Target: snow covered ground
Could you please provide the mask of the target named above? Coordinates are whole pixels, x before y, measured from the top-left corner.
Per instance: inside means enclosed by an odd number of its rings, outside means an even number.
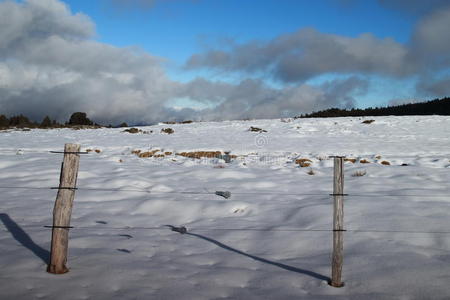
[[[437,116],[411,116],[407,117],[374,117],[375,122],[365,125],[360,118],[235,121],[150,126],[139,128],[153,133],[124,134],[123,129],[2,131],[0,138],[0,299],[190,299],[449,299],[450,292],[450,118]],[[45,152],[63,149],[64,143],[80,143],[83,149],[102,150],[81,156],[79,177],[72,218],[69,246],[69,274],[52,275],[45,272],[52,231],[43,227],[52,223],[52,213],[56,191],[44,188],[57,186],[62,156]],[[329,155],[344,155],[358,161],[345,163],[345,221],[343,278],[346,287],[334,288],[326,284],[330,273],[332,231],[302,231],[332,229],[332,160]],[[216,158],[189,158],[175,154],[194,151],[229,151],[236,156],[229,165]],[[131,150],[154,151],[159,157],[139,158]],[[163,225],[186,226],[188,234],[180,234]],[[311,166],[302,168],[295,161],[301,158],[311,159]],[[229,200],[216,195],[214,191],[231,191]],[[263,133],[248,131],[251,125],[268,131]],[[161,133],[161,128],[174,128],[174,134]],[[23,189],[6,187],[28,187],[37,189]],[[371,163],[359,163],[364,159]]]

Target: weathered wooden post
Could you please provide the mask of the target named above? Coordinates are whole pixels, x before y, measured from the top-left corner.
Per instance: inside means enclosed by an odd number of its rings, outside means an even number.
[[[344,157],[336,156],[334,158],[334,174],[333,193],[334,201],[333,224],[333,243],[332,266],[332,273],[330,285],[334,287],[341,287],[344,285],[341,278],[342,276],[343,254],[343,241],[344,221],[343,196],[344,196],[344,184],[343,161]]]
[[[71,215],[76,186],[79,164],[79,159],[80,145],[74,144],[65,144],[64,151],[64,156],[60,176],[60,182],[53,212],[53,220],[50,262],[47,269],[47,272],[55,274],[62,274],[69,271],[66,265],[67,261],[68,245],[68,239]]]

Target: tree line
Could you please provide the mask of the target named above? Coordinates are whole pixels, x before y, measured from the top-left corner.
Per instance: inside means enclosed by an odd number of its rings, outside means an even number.
[[[417,115],[450,115],[450,97],[446,97],[441,99],[437,99],[425,102],[405,104],[392,106],[361,109],[346,109],[332,108],[308,114],[303,114],[293,118],[315,118],[338,117],[384,116],[394,115],[396,116]],[[44,117],[41,122],[32,121],[27,117],[21,114],[9,118],[0,113],[0,129],[17,128],[56,128],[73,127],[96,128],[105,127],[94,122],[90,120],[85,112],[74,112],[71,116],[68,122],[60,123],[55,120],[51,120],[49,116]],[[124,122],[116,127],[128,127],[127,123]],[[190,123],[193,121],[186,121],[180,123]],[[106,127],[112,127],[110,124]]]
[[[83,127],[98,128],[103,126],[95,123],[88,118],[86,113],[82,112],[74,112],[71,116],[68,122],[63,123],[65,124],[60,123],[55,120],[51,120],[49,116],[44,117],[41,122],[35,122],[31,120],[27,117],[21,114],[9,118],[4,115],[0,114],[0,129],[17,128],[54,128],[77,127]]]
[[[294,118],[315,118],[338,117],[349,117],[372,116],[387,116],[392,115],[396,116],[419,115],[450,115],[450,97],[446,97],[441,99],[437,99],[425,102],[405,104],[392,106],[361,109],[346,109],[332,108],[308,114],[303,114]]]

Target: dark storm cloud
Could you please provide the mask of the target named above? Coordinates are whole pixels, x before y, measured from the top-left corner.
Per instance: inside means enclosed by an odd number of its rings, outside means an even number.
[[[403,76],[412,72],[415,67],[411,65],[405,66],[404,62],[408,53],[405,47],[391,39],[379,39],[368,33],[352,38],[337,35],[321,33],[311,28],[307,28],[291,34],[282,35],[267,42],[255,41],[240,45],[234,44],[227,50],[213,50],[193,55],[186,64],[187,69],[203,68],[219,69],[229,71],[241,71],[249,73],[258,72],[270,72],[274,78],[287,82],[294,82],[303,81],[321,74],[334,72],[339,73],[349,73],[353,72],[386,74],[394,76]]]

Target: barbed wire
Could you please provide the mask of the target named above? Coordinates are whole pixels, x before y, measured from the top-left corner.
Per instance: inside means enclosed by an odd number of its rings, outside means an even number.
[[[146,189],[115,188],[88,188],[78,187],[72,189],[79,191],[92,191],[115,192],[132,192],[152,194],[180,194],[203,195],[217,195],[217,192],[193,191],[154,191]],[[289,193],[278,191],[267,191],[245,192],[241,192],[231,192],[231,195],[270,195],[293,196],[313,196],[330,197],[335,195],[328,193]],[[345,198],[360,197],[449,197],[449,194],[387,194],[380,193],[376,194],[347,194],[341,195]],[[42,190],[53,190],[64,189],[60,187],[38,187],[16,186],[0,186],[0,189],[19,189]]]
[[[230,228],[195,227],[187,229],[183,226],[178,227],[170,225],[154,226],[103,226],[67,226],[63,228],[73,230],[79,230],[83,231],[88,230],[109,230],[113,231],[118,230],[120,231],[125,230],[158,230],[158,231],[171,229],[175,232],[174,228],[185,228],[187,232],[226,231],[269,232],[334,232],[337,230],[330,229],[298,228],[264,228],[252,227]],[[417,234],[450,234],[450,231],[430,230],[431,231],[421,230],[404,230],[372,229],[346,229],[338,231],[355,234],[364,233],[394,233]],[[30,224],[21,225],[17,224],[15,225],[9,225],[9,227],[13,226],[27,228],[39,228],[52,229],[53,227],[58,228],[62,228],[58,226]]]

